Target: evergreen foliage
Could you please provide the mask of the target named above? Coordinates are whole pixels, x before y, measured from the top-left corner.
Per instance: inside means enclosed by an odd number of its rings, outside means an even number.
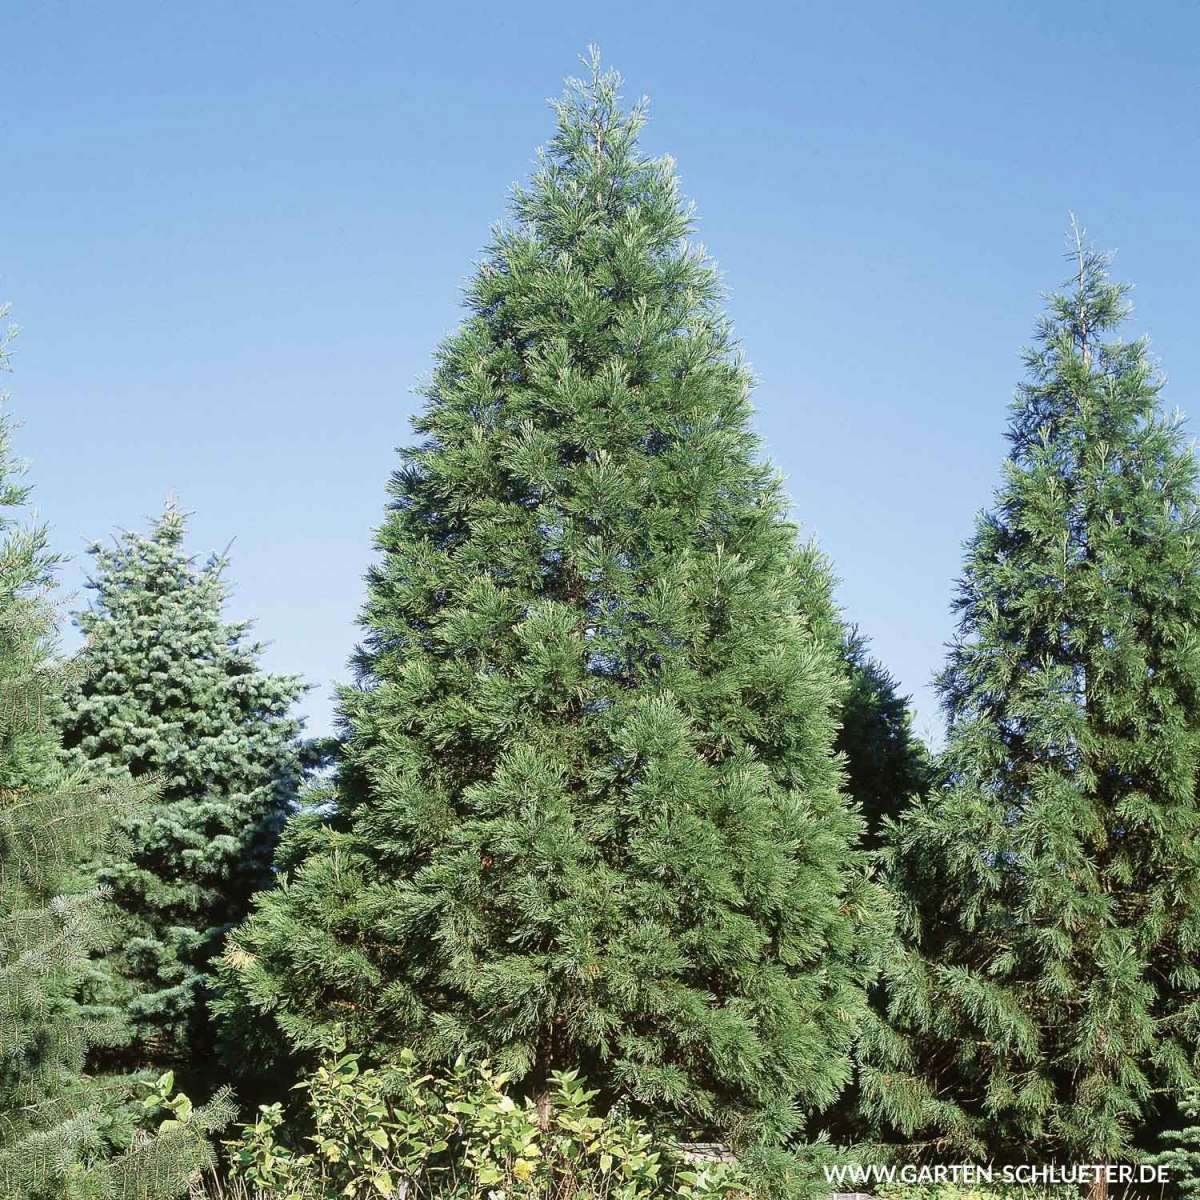
[[[291,708],[304,689],[298,677],[268,674],[258,664],[261,646],[248,638],[248,623],[224,620],[226,557],[214,556],[198,568],[185,551],[186,516],[170,503],[148,534],[125,533],[111,547],[93,545],[95,601],[75,617],[87,640],[79,656],[82,678],[69,692],[63,739],[73,759],[95,764],[113,778],[157,779],[156,801],[127,823],[127,850],[102,862],[98,876],[124,914],[118,950],[97,966],[102,979],[91,983],[90,998],[124,1015],[128,1049],[115,1060],[128,1065],[173,1063],[194,1070],[205,1065],[212,1047],[205,1000],[205,975],[226,931],[245,917],[253,893],[269,883],[274,846],[299,779],[301,766],[300,723]]]
[[[932,766],[927,748],[914,731],[910,700],[899,692],[897,682],[879,660],[868,654],[867,642],[858,630],[853,628],[843,631],[842,655],[849,681],[841,705],[839,730],[836,747],[845,756],[847,794],[861,807],[869,847],[877,848],[885,819],[898,819],[912,799],[926,795],[932,779]]]
[[[1192,1197],[1200,1194],[1200,1091],[1191,1088],[1180,1103],[1180,1115],[1185,1123],[1182,1128],[1165,1130],[1160,1134],[1164,1149],[1149,1158],[1149,1163],[1166,1168],[1172,1191],[1181,1196]]]
[[[876,849],[884,818],[897,818],[912,797],[925,794],[930,784],[932,769],[927,748],[913,730],[910,700],[898,692],[896,682],[880,661],[870,656],[867,640],[855,626],[848,624],[834,597],[836,581],[829,559],[811,542],[799,546],[797,610],[808,629],[834,656],[843,679],[836,716],[838,729],[835,747],[843,757],[846,776],[844,788],[863,813],[866,845]]]
[[[142,800],[133,789],[113,789],[79,773],[59,769],[50,719],[64,682],[64,669],[53,653],[54,620],[45,594],[55,565],[42,527],[17,524],[15,514],[28,495],[10,452],[9,427],[0,417],[0,1193],[8,1200],[146,1200],[181,1195],[196,1172],[212,1160],[205,1134],[231,1117],[226,1096],[162,1136],[141,1135],[124,1153],[112,1154],[107,1134],[117,1089],[83,1075],[87,1045],[107,1032],[80,1020],[68,997],[88,955],[109,945],[111,926],[102,894],[77,889],[77,865],[104,841],[119,813]]]
[[[298,819],[281,847],[282,886],[262,895],[222,961],[220,1011],[234,1025],[263,1010],[299,1050],[348,1044],[384,1060],[410,1043],[424,1061],[488,1057],[549,1109],[552,1072],[580,1068],[611,1100],[626,1096],[658,1117],[740,1142],[784,1139],[842,1088],[881,928],[879,898],[857,843],[862,823],[840,793],[841,770],[833,748],[842,674],[826,633],[806,611],[815,560],[798,550],[781,488],[750,430],[749,379],[722,313],[716,270],[685,240],[692,224],[669,160],[648,159],[636,147],[644,110],[621,111],[615,75],[594,70],[556,105],[557,132],[468,288],[469,318],[443,346],[416,429],[422,441],[402,454],[370,577],[357,684],[340,697],[346,744],[329,811]]]
[[[889,831],[890,876],[901,900],[908,947],[888,966],[888,1023],[874,1027],[865,1082],[870,1110],[905,1135],[1026,1161],[1055,1156],[1091,1163],[1127,1159],[1140,1125],[1152,1120],[1157,1097],[1194,1086],[1200,1020],[1200,816],[1196,792],[1200,697],[1200,570],[1195,461],[1177,419],[1160,409],[1161,382],[1142,341],[1122,342],[1113,333],[1126,315],[1125,288],[1109,280],[1107,261],[1076,237],[1074,281],[1051,298],[1013,407],[1004,482],[970,543],[956,603],[961,629],[939,683],[950,724],[941,786]]]

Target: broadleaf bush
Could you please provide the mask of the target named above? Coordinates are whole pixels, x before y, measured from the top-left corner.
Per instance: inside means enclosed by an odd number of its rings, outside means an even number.
[[[750,1193],[745,1173],[731,1162],[691,1162],[679,1146],[656,1140],[641,1120],[617,1111],[602,1116],[592,1108],[596,1096],[574,1072],[556,1072],[549,1116],[543,1129],[534,1103],[511,1094],[508,1077],[485,1064],[471,1067],[461,1060],[443,1074],[422,1071],[411,1052],[404,1052],[396,1065],[364,1068],[354,1053],[323,1063],[297,1087],[307,1093],[302,1134],[295,1136],[301,1121],[289,1122],[280,1103],[263,1106],[230,1148],[234,1181],[267,1200],[413,1200],[418,1197],[494,1200],[730,1200]]]

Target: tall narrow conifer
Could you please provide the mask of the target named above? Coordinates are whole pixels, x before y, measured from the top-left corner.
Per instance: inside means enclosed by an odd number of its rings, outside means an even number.
[[[1196,793],[1200,743],[1200,533],[1194,457],[1177,418],[1161,410],[1161,380],[1142,341],[1118,341],[1114,333],[1126,315],[1125,288],[1109,280],[1106,260],[1077,238],[1070,287],[1051,297],[1012,410],[1004,482],[969,546],[957,600],[961,630],[939,682],[950,724],[943,785],[891,832],[892,879],[905,904],[908,946],[889,973],[890,1028],[879,1030],[877,1066],[866,1074],[874,1110],[912,1136],[946,1136],[993,1156],[1111,1162],[1125,1157],[1162,1097],[1194,1085],[1200,1022],[1200,813]]]

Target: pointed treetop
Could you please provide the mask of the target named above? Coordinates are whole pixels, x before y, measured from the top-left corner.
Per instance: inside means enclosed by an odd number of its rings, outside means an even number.
[[[621,160],[632,152],[639,132],[645,123],[649,99],[642,97],[628,113],[621,107],[622,76],[614,69],[603,70],[599,48],[594,43],[580,59],[590,72],[587,79],[571,77],[566,80],[563,96],[550,102],[556,114],[558,129],[550,145],[550,155],[561,160],[585,159],[600,165],[606,161]]]
[[[1066,257],[1072,266],[1071,276],[1062,284],[1062,290],[1047,295],[1048,311],[1039,324],[1038,340],[1044,343],[1054,343],[1064,355],[1068,352],[1089,367],[1094,359],[1099,335],[1120,325],[1129,316],[1130,308],[1126,298],[1130,289],[1128,285],[1115,282],[1110,277],[1112,254],[1097,249],[1087,241],[1086,231],[1071,212]]]
[[[646,119],[648,102],[644,97],[626,111],[621,102],[622,77],[614,70],[602,70],[598,50],[592,46],[583,60],[589,71],[587,78],[570,78],[560,99],[551,101],[557,128],[548,145],[538,153],[538,165],[529,183],[514,188],[512,211],[526,233],[534,233],[549,246],[588,259],[588,237],[617,226],[632,246],[644,246],[660,251],[678,244],[689,232],[692,222],[691,206],[682,203],[673,163],[669,158],[650,158],[640,153],[637,139]]]
[[[1111,335],[1129,315],[1128,286],[1110,278],[1112,254],[1095,249],[1087,240],[1086,232],[1071,213],[1066,257],[1071,264],[1071,273],[1060,289],[1046,294],[1046,310],[1036,323],[1035,344],[1022,355],[1029,378],[1018,386],[1013,402],[1009,434],[1012,461],[1020,461],[1063,433],[1065,425],[1076,426],[1096,404],[1094,392],[1100,379],[1142,377],[1148,386],[1140,392],[1139,417],[1146,419],[1154,406],[1158,388],[1144,338],[1128,344]]]
[[[186,533],[187,521],[191,514],[182,508],[178,498],[173,491],[168,491],[161,514],[152,520],[152,540],[167,545],[177,545],[181,543]]]

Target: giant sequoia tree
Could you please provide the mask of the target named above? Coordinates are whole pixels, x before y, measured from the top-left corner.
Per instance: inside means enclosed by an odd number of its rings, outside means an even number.
[[[827,638],[805,614],[817,560],[798,551],[784,496],[750,429],[749,376],[737,357],[712,266],[684,241],[691,225],[670,161],[645,158],[636,145],[643,112],[620,110],[615,76],[597,70],[557,105],[558,128],[530,185],[516,193],[514,226],[498,234],[468,289],[469,318],[441,350],[412,447],[394,477],[366,603],[358,685],[341,695],[346,747],[328,823],[301,822],[286,840],[282,886],[262,897],[224,959],[225,1013],[262,1008],[301,1049],[344,1038],[380,1056],[411,1043],[422,1056],[489,1055],[543,1099],[550,1071],[578,1065],[612,1097],[625,1095],[681,1122],[747,1139],[790,1134],[806,1110],[829,1103],[844,1083],[876,930],[876,898],[855,845],[862,823],[842,797],[834,742],[839,670]]]
[[[275,842],[299,778],[299,724],[291,707],[304,688],[297,678],[264,673],[258,661],[261,647],[247,636],[248,623],[226,621],[221,611],[227,592],[224,558],[214,557],[198,568],[184,548],[185,516],[170,504],[148,534],[124,533],[112,547],[94,546],[94,603],[76,618],[87,639],[79,658],[83,678],[69,692],[63,739],[73,758],[100,766],[112,777],[155,778],[160,784],[155,802],[129,822],[126,851],[102,861],[99,877],[125,916],[118,953],[106,957],[100,971],[111,978],[98,997],[123,1017],[134,1048],[120,1060],[189,1066],[204,1061],[209,1044],[204,977],[226,931],[246,917],[252,893],[268,883]]]
[[[52,722],[64,681],[61,663],[53,654],[54,615],[44,596],[54,565],[43,528],[19,525],[12,513],[26,498],[9,451],[8,428],[0,416],[0,1193],[8,1200],[153,1200],[181,1195],[199,1169],[213,1160],[204,1134],[229,1118],[225,1097],[161,1137],[143,1137],[122,1153],[111,1148],[112,1109],[120,1100],[120,1088],[84,1074],[85,1052],[106,1031],[79,1019],[70,998],[89,955],[111,941],[111,918],[101,894],[80,885],[79,865],[104,844],[120,813],[144,798],[130,788],[115,789],[88,774],[61,770]]]
[[[906,902],[910,946],[888,980],[892,1029],[881,1034],[867,1089],[879,1113],[910,1133],[923,1122],[998,1156],[1060,1155],[1092,1162],[1122,1158],[1160,1095],[1194,1083],[1200,1020],[1200,814],[1196,792],[1200,730],[1200,531],[1194,458],[1176,419],[1160,410],[1160,383],[1143,342],[1118,342],[1113,333],[1126,313],[1125,290],[1108,279],[1106,260],[1078,242],[1076,276],[1066,293],[1052,297],[1013,407],[1004,484],[970,544],[957,602],[962,628],[939,684],[951,724],[944,761],[947,783],[892,830],[893,879]]]

